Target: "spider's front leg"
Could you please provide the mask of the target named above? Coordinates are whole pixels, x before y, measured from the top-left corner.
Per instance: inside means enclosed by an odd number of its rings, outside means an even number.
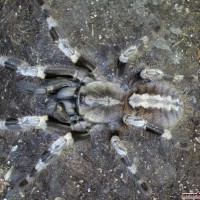
[[[144,195],[149,196],[152,194],[152,189],[148,182],[147,182],[141,178],[138,174],[137,170],[137,166],[132,159],[131,160],[129,155],[126,147],[121,139],[117,136],[113,136],[111,139],[111,145],[114,149],[115,151],[121,159],[124,164],[125,164],[128,170],[134,177],[140,190]]]
[[[1,65],[2,69],[6,69],[14,71],[18,74],[23,76],[36,77],[40,78],[41,79],[56,77],[70,77],[76,80],[78,80],[82,82],[89,82],[94,79],[92,79],[91,75],[83,71],[78,71],[75,69],[70,69],[62,67],[44,66],[40,65],[30,66],[29,64],[22,60],[16,58],[4,56],[0,56],[0,67]]]
[[[52,18],[49,13],[49,9],[48,7],[43,0],[38,0],[38,4],[39,3],[41,7],[47,22],[48,27],[51,37],[55,42],[60,50],[60,51],[64,53],[64,55],[70,59],[73,63],[79,67],[88,70],[89,72],[93,72],[91,71],[95,70],[95,66],[88,60],[86,58],[73,48],[70,45],[67,39],[63,39],[56,29],[57,29],[58,24],[55,19]]]

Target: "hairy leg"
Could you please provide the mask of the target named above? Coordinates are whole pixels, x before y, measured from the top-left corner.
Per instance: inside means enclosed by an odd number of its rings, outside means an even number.
[[[50,77],[70,77],[76,80],[78,80],[82,82],[89,82],[93,80],[93,79],[92,75],[80,70],[78,71],[75,69],[70,69],[62,67],[45,66],[39,65],[31,66],[26,62],[22,60],[13,57],[1,56],[0,57],[0,67],[1,65],[2,69],[6,69],[14,71],[18,74],[23,76],[36,77],[43,79]]]
[[[142,193],[148,196],[150,196],[152,194],[152,190],[148,182],[147,182],[141,178],[140,177],[138,174],[137,170],[137,166],[134,162],[130,157],[128,154],[128,152],[126,147],[121,139],[117,136],[113,136],[111,139],[111,145],[121,159],[122,161],[126,166],[128,170],[134,177],[135,178],[139,188]]]
[[[11,119],[1,120],[0,123],[0,130],[11,131],[27,131],[33,129],[40,129],[45,130],[47,127],[48,116],[46,115],[42,116],[27,116],[20,118],[15,119]]]
[[[73,148],[74,140],[71,132],[68,132],[54,140],[40,156],[40,157],[34,165],[30,170],[30,172],[24,176],[19,177],[16,182],[15,172],[15,168],[13,165],[4,176],[4,189],[3,193],[0,197],[5,198],[6,197],[6,193],[11,189],[16,189],[23,190],[29,186],[31,184],[32,184],[42,171],[48,167],[48,166],[56,161],[62,153],[64,151],[68,151]]]
[[[128,125],[129,125],[142,128],[145,130],[149,131],[162,137],[168,140],[170,140],[172,137],[171,132],[167,129],[165,129],[156,125],[152,123],[150,123],[146,120],[145,120],[140,117],[135,116],[125,115],[123,118],[123,122]]]
[[[140,56],[147,47],[149,42],[149,37],[145,36],[135,42],[134,44],[123,51],[122,51],[118,60],[117,69],[117,73],[119,76],[123,75],[124,70],[126,65],[130,59],[130,58],[134,59]]]
[[[41,7],[47,22],[48,27],[50,35],[53,40],[57,45],[61,52],[63,52],[65,56],[69,58],[74,64],[81,68],[86,69],[90,72],[92,72],[96,68],[93,64],[77,51],[73,48],[70,45],[67,39],[63,39],[56,29],[57,29],[58,24],[56,20],[52,18],[48,9],[49,9],[48,7],[43,0],[38,0],[38,2]]]

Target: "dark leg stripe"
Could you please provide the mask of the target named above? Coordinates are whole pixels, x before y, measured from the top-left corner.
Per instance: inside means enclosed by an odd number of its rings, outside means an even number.
[[[117,67],[116,71],[117,70],[116,72],[118,76],[122,76],[124,73],[125,67],[126,65],[127,64],[122,62],[118,59]]]
[[[53,40],[54,41],[58,41],[59,40],[59,36],[55,28],[56,27],[52,27],[49,31],[51,36]]]

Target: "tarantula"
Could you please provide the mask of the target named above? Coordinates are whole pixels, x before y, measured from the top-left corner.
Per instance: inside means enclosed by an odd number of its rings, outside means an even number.
[[[4,56],[0,56],[0,65],[9,70],[14,70],[19,74],[24,76],[37,77],[41,79],[50,79],[49,84],[37,86],[29,85],[22,86],[26,93],[38,96],[48,95],[48,102],[46,108],[46,114],[42,116],[27,116],[16,119],[9,119],[0,121],[0,129],[14,131],[27,131],[33,128],[46,130],[51,129],[55,130],[62,135],[51,144],[47,150],[43,153],[37,163],[32,169],[31,173],[17,183],[12,184],[12,167],[5,176],[5,182],[12,188],[23,188],[33,182],[40,172],[55,160],[64,150],[71,149],[76,139],[84,139],[88,134],[91,128],[97,124],[108,124],[110,131],[112,132],[111,145],[127,167],[137,180],[141,190],[145,194],[150,195],[152,190],[149,184],[145,181],[141,179],[137,173],[137,166],[128,154],[128,151],[120,137],[124,130],[128,126],[132,126],[144,129],[160,136],[168,140],[172,138],[170,130],[182,117],[184,110],[184,101],[181,95],[177,89],[167,82],[171,81],[178,82],[184,79],[189,79],[198,80],[197,76],[188,76],[167,74],[160,70],[147,68],[139,72],[140,80],[130,89],[123,87],[119,84],[103,80],[95,74],[96,67],[76,50],[71,47],[67,40],[61,38],[57,30],[57,23],[50,15],[46,5],[42,0],[38,0],[46,19],[50,35],[57,45],[59,50],[77,66],[86,70],[80,70],[61,68],[54,68],[47,66],[30,66],[25,62],[21,60]],[[149,42],[149,37],[143,36],[136,45],[128,48],[122,52],[119,58],[117,68],[117,72],[121,77],[126,64],[131,56],[141,51]]]

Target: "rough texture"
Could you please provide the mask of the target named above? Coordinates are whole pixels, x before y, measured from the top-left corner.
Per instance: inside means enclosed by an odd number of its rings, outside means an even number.
[[[200,134],[200,120],[199,84],[184,82],[176,86],[188,96],[189,106],[194,107],[173,130],[174,138],[182,142],[182,148],[177,148],[173,144],[168,143],[153,135],[139,130],[129,130],[123,134],[130,152],[138,164],[138,171],[151,184],[153,191],[152,197],[145,197],[138,189],[134,179],[109,147],[109,130],[104,126],[96,126],[92,132],[92,139],[83,143],[78,143],[74,150],[62,155],[58,161],[50,166],[47,170],[43,171],[34,184],[25,192],[11,191],[6,199],[15,200],[27,199],[34,200],[39,199],[43,200],[66,199],[70,200],[83,199],[99,200],[108,199],[141,199],[180,199],[181,192],[196,192],[200,190],[200,176],[199,165],[200,155],[199,151],[200,145],[193,138],[195,134]],[[137,59],[130,61],[124,76],[120,81],[131,87],[137,77],[136,73],[146,66],[162,69],[170,73],[187,74],[197,74],[199,69],[198,60],[200,56],[199,41],[200,26],[199,9],[199,1],[153,0],[143,0],[139,1],[133,0],[120,1],[102,0],[80,0],[60,1],[46,0],[54,18],[58,20],[62,37],[68,38],[71,45],[76,48],[87,57],[98,67],[101,75],[112,81],[119,79],[113,74],[120,52],[135,41],[145,35],[150,36],[150,45]],[[50,38],[45,20],[38,5],[35,1],[21,0],[17,1],[7,0],[0,0],[0,46],[1,54],[18,57],[32,64],[46,64],[73,67],[69,60],[64,57]],[[9,168],[7,160],[11,147],[17,143],[21,145],[18,152],[13,158],[13,163],[28,172],[29,165],[37,160],[37,156],[43,151],[52,138],[48,133],[38,132],[18,134],[0,133],[0,177],[4,175]],[[0,76],[1,83],[0,88],[1,97],[0,106],[0,118],[2,119],[30,114],[40,113],[41,105],[36,104],[34,98],[24,96],[17,91],[16,83],[23,78],[7,71],[1,71]],[[185,142],[189,142],[189,146],[184,146]]]

